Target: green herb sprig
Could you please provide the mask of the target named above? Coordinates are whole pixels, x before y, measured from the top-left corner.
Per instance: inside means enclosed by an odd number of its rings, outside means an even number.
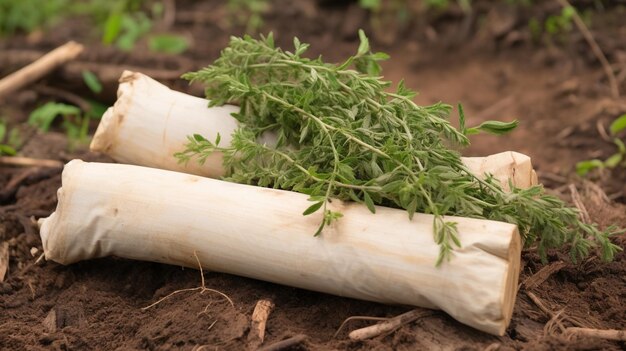
[[[197,155],[201,163],[214,151],[224,152],[224,164],[228,172],[226,180],[235,182],[296,191],[309,195],[313,204],[303,212],[305,216],[322,210],[323,218],[315,235],[322,234],[324,227],[341,218],[341,213],[331,210],[328,205],[335,198],[363,203],[374,213],[376,204],[406,209],[410,218],[417,212],[434,214],[434,239],[441,246],[437,265],[452,257],[454,247],[461,247],[456,223],[446,220],[446,215],[491,219],[517,224],[527,247],[537,242],[538,251],[545,260],[547,248],[570,245],[572,261],[586,257],[592,247],[599,246],[603,260],[610,260],[620,248],[609,241],[616,228],[603,231],[580,220],[577,211],[555,197],[545,194],[541,185],[525,189],[512,188],[508,193],[490,175],[483,179],[471,173],[461,162],[460,154],[447,145],[468,146],[468,135],[483,131],[501,134],[511,130],[518,124],[492,121],[467,129],[461,109],[460,114],[461,129],[457,131],[448,120],[452,107],[441,102],[430,106],[418,106],[412,100],[416,93],[400,82],[394,92],[388,91],[391,83],[381,79],[379,61],[389,58],[385,53],[371,53],[366,35],[360,30],[361,42],[356,54],[339,65],[302,57],[309,46],[294,38],[294,52],[285,51],[275,47],[272,35],[259,39],[233,37],[214,64],[196,72],[186,74],[184,78],[206,84],[206,93],[212,107],[229,103],[238,104],[242,110],[234,115],[240,124],[230,145],[220,146],[220,137],[212,141],[198,134],[191,136],[185,150],[176,155],[182,163]],[[266,132],[276,133],[276,145],[258,143],[259,137]]]

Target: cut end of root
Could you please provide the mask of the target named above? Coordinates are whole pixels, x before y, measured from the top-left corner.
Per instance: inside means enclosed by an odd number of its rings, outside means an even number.
[[[90,150],[94,152],[105,152],[111,145],[111,140],[112,140],[114,131],[110,126],[113,124],[112,121],[115,117],[115,107],[110,107],[103,115],[96,131],[90,144]]]
[[[516,299],[520,270],[521,253],[522,245],[520,236],[516,228],[516,232],[512,237],[508,253],[508,269],[504,280],[505,282],[502,293],[502,304],[503,322],[499,328],[498,335],[504,335],[511,320]]]
[[[123,122],[124,118],[130,107],[134,89],[134,82],[142,77],[141,73],[129,71],[124,71],[119,80],[120,84],[117,93],[118,98],[114,105],[108,109],[103,115],[90,145],[90,151],[106,153],[114,146],[115,139],[118,133],[118,129]]]

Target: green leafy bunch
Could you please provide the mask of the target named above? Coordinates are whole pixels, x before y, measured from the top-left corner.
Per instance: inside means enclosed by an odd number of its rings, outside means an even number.
[[[454,247],[460,247],[456,223],[444,217],[450,215],[497,220],[517,224],[527,246],[537,243],[542,257],[546,258],[546,249],[570,244],[572,260],[587,256],[593,246],[600,245],[603,259],[610,260],[619,248],[608,240],[613,230],[602,231],[579,220],[577,211],[555,197],[547,195],[540,186],[506,192],[492,176],[480,177],[471,173],[461,161],[460,154],[450,146],[468,146],[468,135],[482,130],[499,134],[511,131],[517,124],[492,121],[467,129],[460,110],[460,130],[455,129],[448,120],[452,107],[441,102],[430,106],[418,106],[411,100],[416,94],[401,82],[394,91],[389,91],[390,83],[381,79],[379,61],[389,58],[385,53],[371,53],[367,37],[360,31],[361,42],[356,54],[340,64],[324,63],[321,58],[310,59],[303,56],[309,46],[294,38],[294,52],[275,47],[272,35],[259,39],[233,37],[214,64],[196,72],[186,74],[184,78],[205,83],[210,105],[237,104],[242,108],[234,115],[241,127],[234,132],[231,145],[220,145],[220,138],[209,140],[198,134],[190,136],[185,150],[176,154],[182,163],[196,155],[201,163],[214,151],[223,152],[228,181],[296,191],[309,195],[312,205],[302,214],[307,215],[320,211],[323,215],[316,235],[323,233],[323,229],[342,216],[330,206],[333,199],[350,200],[365,204],[374,214],[376,204],[405,209],[411,218],[417,211],[434,215],[434,239],[440,246],[439,264],[452,256]],[[258,142],[265,133],[274,133],[278,139],[275,144]]]

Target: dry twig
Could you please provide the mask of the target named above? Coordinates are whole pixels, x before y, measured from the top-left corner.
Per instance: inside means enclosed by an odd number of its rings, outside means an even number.
[[[349,333],[349,338],[354,341],[366,340],[380,335],[394,331],[402,326],[410,323],[416,320],[433,314],[435,312],[422,309],[415,309],[408,312],[392,318],[379,324],[355,330]]]
[[[572,19],[590,46],[594,54],[603,67],[609,83],[611,94],[614,99],[618,99],[620,95],[618,83],[611,66],[592,34],[576,10],[575,12],[574,10]],[[573,7],[567,0],[555,0],[564,8]]]
[[[626,330],[615,330],[609,329],[605,330],[597,329],[586,328],[576,327],[570,327],[565,329],[564,334],[574,336],[580,336],[587,337],[604,339],[618,341],[626,341]]]
[[[193,63],[188,59],[182,56],[173,58],[175,66],[175,68],[161,69],[152,69],[139,65],[134,66],[128,65],[119,65],[105,61],[101,62],[85,60],[79,60],[66,63],[59,71],[58,74],[67,80],[73,81],[78,80],[82,81],[82,72],[86,70],[90,71],[97,75],[101,82],[105,85],[116,84],[123,71],[127,70],[136,71],[140,71],[157,80],[176,80],[180,78],[180,75],[192,69]],[[39,51],[27,50],[8,49],[0,52],[0,66],[16,66],[35,60],[43,54]],[[161,66],[166,65],[167,61],[162,64],[154,66]],[[155,57],[154,60],[160,60],[162,57]]]
[[[61,161],[48,159],[40,159],[24,157],[12,156],[0,156],[0,165],[17,166],[34,166],[39,167],[58,168],[62,168],[63,164]]]
[[[225,298],[233,308],[234,304],[231,298],[225,294],[219,291],[214,289],[206,288],[205,283],[204,275],[203,271],[202,266],[196,252],[194,250],[194,256],[196,259],[200,271],[201,279],[201,286],[199,287],[176,290],[148,306],[142,308],[140,309],[144,311],[149,309],[159,304],[172,296],[183,292],[196,291],[200,291],[200,295],[207,291],[210,292],[215,293]]]
[[[67,62],[76,58],[83,50],[83,46],[75,42],[71,41],[63,45],[46,54],[34,62],[0,80],[0,97],[5,97],[10,93],[15,91],[39,79],[47,74],[51,71]]]
[[[335,339],[348,322],[355,320],[379,321],[387,321],[391,318],[376,317],[362,316],[351,316],[344,320],[333,336]]]

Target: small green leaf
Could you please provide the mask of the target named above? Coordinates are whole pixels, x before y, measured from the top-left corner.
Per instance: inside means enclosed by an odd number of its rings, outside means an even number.
[[[306,138],[308,134],[309,128],[309,124],[305,125],[301,132],[300,138],[299,140],[299,144],[303,144],[303,143]]]
[[[198,142],[201,142],[208,141],[205,137],[199,134],[193,134],[193,139]]]
[[[365,33],[362,29],[359,29],[358,33],[360,40],[360,44],[357,51],[357,56],[362,56],[366,54],[370,51],[369,41]]]
[[[324,220],[322,220],[319,226],[314,235],[314,237],[316,237],[320,235],[326,224],[326,221]]]
[[[436,268],[437,267],[440,267],[444,260],[447,259],[449,260],[449,258],[447,257],[445,249],[441,246],[440,247],[440,252],[435,263]]]
[[[215,146],[218,146],[221,140],[221,136],[220,133],[217,133],[217,135],[215,141]]]
[[[3,141],[6,133],[6,129],[7,129],[5,124],[3,123],[5,122],[0,121],[0,144]]]
[[[0,155],[4,154],[6,155],[13,156],[16,154],[16,150],[10,146],[8,145],[0,144]]]
[[[377,52],[369,56],[374,60],[377,61],[382,61],[387,60],[391,57],[389,55],[383,52]]]
[[[410,203],[408,205],[406,209],[408,213],[410,221],[411,220],[412,220],[417,208],[417,198],[414,197]]]
[[[593,159],[595,160],[590,160],[578,162],[576,165],[576,171],[580,176],[584,176],[591,171],[598,168],[603,168],[605,163],[598,159]]]
[[[96,75],[92,72],[87,70],[83,70],[81,73],[83,79],[85,83],[91,91],[97,94],[99,94],[102,90],[103,89],[102,85]]]
[[[621,131],[626,129],[626,114],[624,114],[613,121],[609,128],[612,135],[615,135]]]
[[[604,163],[606,167],[610,168],[614,168],[622,161],[623,157],[623,155],[619,153],[616,153],[608,158]]]
[[[480,132],[486,132],[492,134],[498,135],[502,135],[510,132],[518,126],[519,122],[516,120],[510,122],[492,121],[486,121],[480,124],[479,126],[466,129],[466,135],[478,134]]]
[[[373,201],[367,191],[364,191],[364,201],[367,207],[371,213],[376,213],[376,209]]]
[[[459,102],[458,105],[459,117],[459,121],[460,129],[461,133],[466,134],[467,130],[465,123],[465,117],[463,107]]]
[[[109,45],[115,41],[119,34],[121,30],[122,20],[122,15],[119,13],[111,13],[107,19],[104,26],[104,34],[102,40],[103,44]]]
[[[274,40],[273,32],[270,32],[266,38],[265,37],[265,42],[269,47],[273,49],[275,47]]]
[[[305,216],[311,214],[315,212],[321,208],[324,202],[322,201],[320,201],[310,206],[303,212],[303,216]]]

